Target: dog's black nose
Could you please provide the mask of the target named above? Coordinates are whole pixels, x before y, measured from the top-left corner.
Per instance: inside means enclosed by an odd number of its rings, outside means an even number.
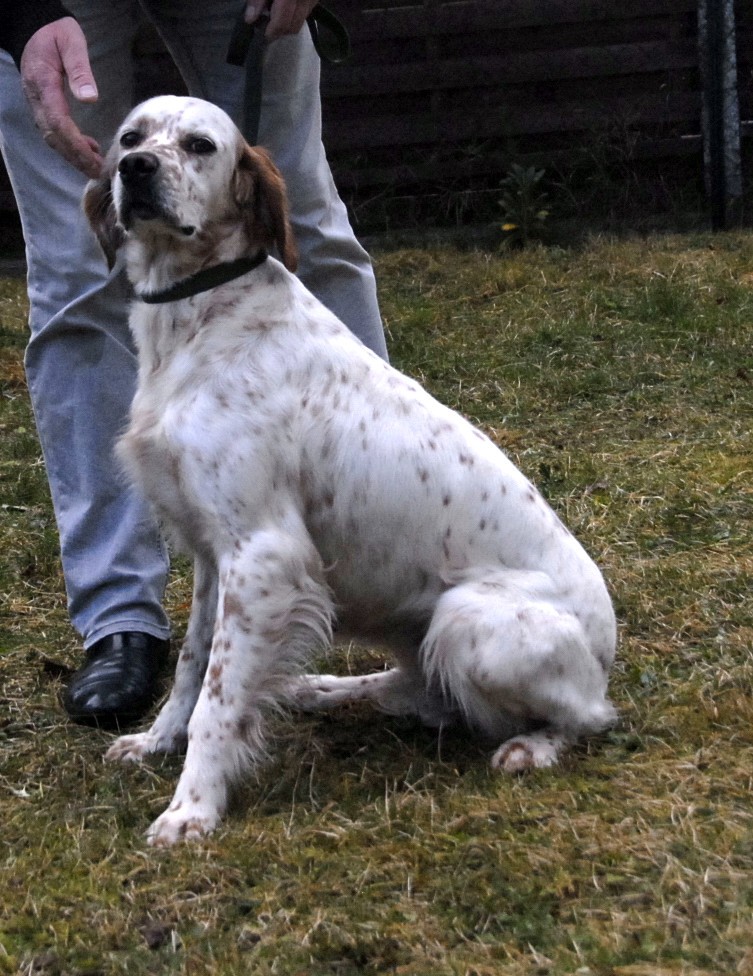
[[[145,183],[158,171],[160,165],[158,157],[154,153],[144,152],[133,152],[123,157],[120,161],[118,167],[119,174],[125,183]]]

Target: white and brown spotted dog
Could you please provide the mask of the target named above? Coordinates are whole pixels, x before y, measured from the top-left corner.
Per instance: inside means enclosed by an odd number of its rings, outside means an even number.
[[[107,160],[105,177],[88,186],[84,207],[109,257],[121,245],[136,293],[131,320],[140,362],[138,388],[119,454],[174,536],[195,558],[194,602],[171,694],[149,731],[120,737],[107,756],[127,760],[188,748],[173,802],[150,828],[149,841],[165,846],[215,829],[226,808],[229,787],[264,755],[264,712],[285,700],[313,709],[366,698],[388,713],[414,714],[435,727],[456,717],[500,742],[491,765],[508,773],[553,764],[566,744],[608,726],[615,712],[604,695],[615,648],[615,618],[600,571],[530,483],[487,437],[364,347],[297,279],[282,180],[264,151],[250,148],[222,110],[195,98],[158,97],[138,106],[121,126]],[[330,640],[333,620],[348,634],[387,644],[396,667],[360,678],[300,674],[313,651]],[[242,275],[189,296],[198,272]],[[282,259],[263,257],[273,245]]]

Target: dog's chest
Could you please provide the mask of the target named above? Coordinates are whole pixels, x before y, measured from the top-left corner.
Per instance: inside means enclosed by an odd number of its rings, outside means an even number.
[[[195,382],[167,397],[157,384],[148,383],[139,389],[132,408],[131,422],[118,447],[119,454],[171,533],[179,544],[190,549],[203,548],[227,532],[237,530],[237,524],[248,515],[249,502],[247,486],[249,458],[260,453],[254,447],[253,425],[248,422],[248,397],[226,387]]]

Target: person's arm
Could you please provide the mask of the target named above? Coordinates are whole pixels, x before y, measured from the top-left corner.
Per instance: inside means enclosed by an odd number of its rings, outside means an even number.
[[[94,102],[98,96],[96,84],[90,67],[86,40],[77,20],[66,15],[38,28],[24,45],[19,64],[24,92],[29,103],[37,126],[48,145],[86,175],[93,178],[100,174],[102,158],[97,142],[80,131],[71,116],[66,93],[66,81],[75,99],[84,102]]]

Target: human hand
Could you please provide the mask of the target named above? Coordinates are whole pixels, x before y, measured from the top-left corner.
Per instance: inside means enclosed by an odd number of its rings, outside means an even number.
[[[78,23],[72,17],[64,17],[42,27],[27,42],[21,58],[20,66],[23,88],[37,125],[47,144],[83,173],[91,178],[99,175],[103,162],[98,144],[93,138],[83,134],[72,119],[65,91],[66,80],[75,98],[82,102],[94,102],[99,97],[89,62],[86,39]]]
[[[248,24],[254,23],[265,11],[269,10],[269,21],[265,33],[266,39],[271,41],[284,36],[298,33],[305,23],[308,16],[316,5],[317,0],[270,0],[248,0],[246,8],[245,19]]]

